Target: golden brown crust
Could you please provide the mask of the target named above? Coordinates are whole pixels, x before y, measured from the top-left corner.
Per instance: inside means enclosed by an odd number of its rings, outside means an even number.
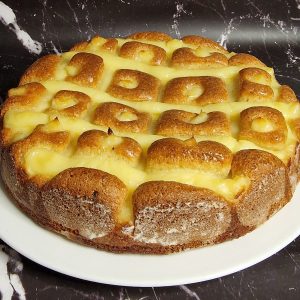
[[[285,145],[287,137],[287,126],[284,117],[281,112],[273,108],[260,106],[255,107],[251,107],[242,111],[240,115],[240,126],[239,139],[245,139],[251,141],[260,146],[269,149],[274,150],[278,150],[282,149]],[[259,132],[252,128],[253,122],[259,119],[265,120],[271,123],[272,129],[267,131]]]
[[[170,110],[162,113],[162,114],[157,124],[156,133],[160,135],[169,136],[185,135],[192,136],[200,135],[213,136],[223,136],[230,135],[230,124],[228,119],[225,113],[217,111],[208,113],[207,114],[202,112],[199,114],[178,110]]]
[[[228,101],[228,94],[226,89],[225,84],[220,78],[208,76],[200,76],[196,77],[182,77],[173,79],[168,82],[165,89],[164,94],[162,98],[162,102],[171,103],[185,104],[204,105],[212,103],[217,103],[224,102]],[[200,89],[200,93],[196,96],[189,96],[189,90],[195,87]]]
[[[150,58],[149,63],[152,65],[160,65],[164,64],[167,58],[165,50],[157,46],[139,42],[134,41],[128,42],[124,43],[120,49],[119,54],[122,57],[139,61],[142,60],[143,62],[141,55],[146,54],[151,55],[151,60]]]
[[[292,129],[297,137],[298,141],[300,141],[300,118],[296,118],[296,119],[291,120],[291,124],[290,125]]]
[[[113,38],[109,38],[111,39],[107,39],[105,43],[100,47],[103,49],[111,52],[115,52],[116,51],[118,46],[118,42],[117,39]]]
[[[228,174],[231,166],[232,154],[228,148],[222,144],[212,141],[202,141],[197,143],[195,139],[193,138],[184,141],[173,138],[164,138],[153,143],[149,148],[147,154],[147,167],[150,169],[170,169],[177,168],[198,169],[204,172],[209,172],[226,177]]]
[[[228,51],[223,47],[214,41],[213,41],[210,39],[203,37],[194,35],[190,35],[182,38],[182,40],[185,44],[189,44],[198,47],[203,48],[207,48],[215,50],[218,52],[224,53],[228,53]]]
[[[147,113],[140,112],[133,108],[129,106],[118,103],[112,102],[107,102],[98,106],[95,110],[93,121],[94,124],[106,126],[114,130],[117,130],[123,132],[140,132],[145,133],[147,132],[151,122],[151,116]]]
[[[261,69],[257,68],[246,68],[239,71],[240,85],[239,101],[251,101],[256,102],[263,101],[272,100],[274,96],[274,93],[272,89],[269,85],[271,84],[271,76],[265,71]]]
[[[233,55],[228,61],[228,65],[233,66],[246,66],[248,65],[252,67],[258,67],[256,68],[262,67],[266,67],[266,65],[257,58],[252,55],[244,53],[240,53]]]
[[[29,109],[29,110],[39,103],[42,97],[46,95],[47,91],[45,87],[39,83],[35,82],[33,83],[29,83],[17,88],[10,89],[8,93],[9,98],[7,99],[1,107],[1,113],[0,115],[2,119],[8,110],[16,110],[20,111],[24,110]]]
[[[86,114],[88,107],[91,102],[91,100],[89,96],[83,93],[75,91],[62,90],[58,92],[57,92],[53,98],[52,101],[52,110],[56,111],[57,110],[62,114],[69,117],[74,118],[83,117],[85,113]],[[69,106],[68,104],[70,101],[73,105]],[[75,102],[74,104],[71,102]]]
[[[127,38],[137,40],[157,41],[162,41],[167,42],[172,40],[172,38],[168,35],[164,33],[160,32],[152,31],[154,32],[138,32],[127,36]]]
[[[82,51],[86,50],[89,44],[89,42],[85,41],[84,42],[76,43],[71,49],[70,47],[70,51]]]
[[[132,101],[151,101],[156,99],[158,95],[159,86],[160,84],[158,79],[153,76],[143,72],[133,70],[125,69],[121,69],[115,72],[113,79],[110,85],[107,90],[107,93],[117,98]],[[126,87],[128,82],[134,86]]]
[[[105,39],[99,36],[95,36],[88,42],[82,42],[74,45],[70,50],[71,51],[77,51],[79,52],[86,51],[90,49],[99,49],[106,50],[113,53],[114,52],[116,51],[118,46],[118,42],[116,38]]]
[[[68,64],[68,67],[74,68],[76,73],[75,75],[70,75],[66,77],[66,80],[71,82],[83,86],[96,88],[102,76],[103,71],[104,67],[103,59],[97,55],[89,53],[82,52],[74,55]]]
[[[115,154],[119,156],[123,159],[125,159],[135,163],[139,163],[138,162],[142,153],[142,149],[140,145],[133,139],[125,137],[116,137],[112,135],[99,130],[90,130],[86,131],[79,136],[77,143],[77,152],[81,152],[86,155],[93,154],[100,155],[104,153],[109,154]]]
[[[290,87],[286,85],[282,85],[280,88],[278,100],[279,101],[288,103],[293,102],[298,102],[297,96],[296,96],[294,92]]]
[[[186,47],[182,48],[176,49],[173,53],[171,60],[171,64],[173,67],[180,68],[194,69],[207,68],[215,68],[227,66],[228,62],[227,58],[224,54],[216,52],[212,52],[210,55],[202,57],[197,55],[197,51]]]
[[[55,78],[56,69],[61,59],[59,55],[49,54],[39,59],[28,68],[25,72],[21,78],[19,85],[24,85],[28,83],[35,82],[50,80],[56,79]]]
[[[70,140],[70,133],[65,131],[57,132],[51,132],[49,133],[41,131],[39,128],[26,138],[11,145],[11,152],[16,162],[18,167],[21,168],[24,166],[24,162],[25,156],[31,149],[38,147],[52,151],[61,152],[65,150],[69,144]]]

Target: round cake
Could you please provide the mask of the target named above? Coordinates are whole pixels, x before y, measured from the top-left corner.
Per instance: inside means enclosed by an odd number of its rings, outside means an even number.
[[[1,175],[13,201],[35,222],[74,241],[113,252],[152,253],[161,254],[219,243],[239,237],[256,228],[284,206],[291,199],[299,178],[300,105],[292,89],[277,82],[272,69],[250,54],[229,52],[214,41],[198,36],[187,36],[179,40],[158,32],[134,33],[126,38],[104,38],[97,36],[90,41],[77,44],[68,52],[57,55],[52,54],[42,57],[26,70],[17,87],[10,90],[7,99],[1,107]]]

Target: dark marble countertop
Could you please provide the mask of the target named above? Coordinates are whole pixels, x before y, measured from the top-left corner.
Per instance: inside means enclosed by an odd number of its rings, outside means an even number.
[[[165,1],[161,0],[144,1],[130,0],[111,1],[65,0],[61,1],[49,0],[32,1],[28,0],[21,1],[5,0],[0,2],[0,99],[4,100],[8,89],[17,85],[18,80],[26,68],[41,55],[65,51],[78,41],[86,40],[97,34],[104,36],[124,36],[137,31],[162,31],[179,38],[189,34],[203,35],[218,41],[232,51],[252,53],[274,69],[279,82],[290,85],[300,97],[300,0],[273,1],[253,0],[244,1],[232,0],[186,0]],[[220,278],[204,282],[170,287],[146,288],[112,286],[75,279],[45,268],[20,255],[0,240],[0,299],[141,299],[262,299],[300,299],[300,239],[298,238],[280,252],[248,269]]]

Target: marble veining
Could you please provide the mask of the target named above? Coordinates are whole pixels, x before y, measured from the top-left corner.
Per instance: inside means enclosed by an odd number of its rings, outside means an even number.
[[[12,9],[1,1],[0,2],[0,21],[12,31],[14,32],[17,38],[30,53],[36,54],[40,54],[42,51],[42,47],[41,43],[32,39],[29,34],[20,27],[17,22],[15,13],[14,13]]]
[[[179,39],[181,38],[180,28],[180,24],[179,23],[181,18],[183,14],[190,15],[192,14],[192,12],[188,12],[185,8],[184,10],[184,4],[179,2],[180,1],[175,1],[175,5],[176,9],[175,13],[173,15],[173,23],[171,26],[171,27],[174,32],[176,37]]]
[[[235,28],[234,25],[234,19],[231,19],[228,24],[227,26],[221,34],[217,41],[226,49],[227,49],[227,44],[229,37],[229,36]]]
[[[192,290],[186,285],[180,285],[179,288],[185,292],[191,299],[200,300],[200,298],[197,294],[197,293]]]
[[[14,294],[21,300],[25,300],[26,299],[25,295],[25,291],[21,282],[19,274],[21,274],[23,269],[23,265],[21,261],[20,255],[12,249],[4,245],[0,245],[0,291],[2,294],[2,300],[10,300]]]

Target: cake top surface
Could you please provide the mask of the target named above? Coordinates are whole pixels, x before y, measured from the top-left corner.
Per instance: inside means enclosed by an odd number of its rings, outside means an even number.
[[[230,202],[235,202],[239,193],[251,181],[251,170],[240,172],[232,172],[232,161],[235,154],[246,149],[258,149],[271,153],[287,165],[294,154],[300,135],[300,108],[297,98],[292,89],[277,82],[273,70],[252,55],[229,52],[215,42],[199,36],[187,36],[178,41],[161,32],[136,33],[123,39],[95,37],[90,41],[77,44],[68,52],[57,55],[48,55],[35,62],[23,75],[17,88],[11,89],[1,111],[3,126],[1,138],[3,146],[13,145],[18,163],[30,178],[39,184],[43,184],[64,170],[76,167],[84,167],[102,170],[117,177],[126,187],[129,197],[138,186],[148,181],[173,181],[210,189]],[[126,220],[133,217],[128,203],[121,209],[120,218]]]

